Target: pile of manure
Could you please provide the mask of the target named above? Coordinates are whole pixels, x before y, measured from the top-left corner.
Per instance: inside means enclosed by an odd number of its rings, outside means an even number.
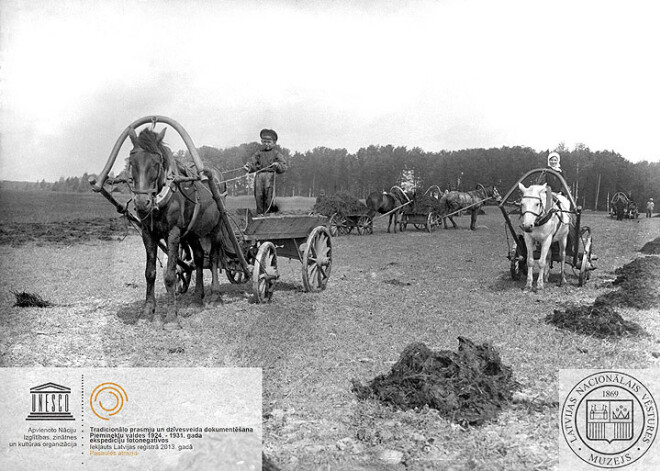
[[[312,208],[313,212],[330,217],[335,213],[338,213],[344,216],[349,215],[362,214],[366,214],[368,210],[365,204],[351,194],[344,192],[338,192],[338,193],[328,196],[317,198],[317,201]]]
[[[598,338],[616,338],[640,336],[648,335],[641,326],[631,321],[627,321],[611,307],[603,304],[595,304],[591,306],[580,306],[570,307],[565,311],[554,310],[553,314],[546,316],[545,322],[554,325],[559,328]]]
[[[43,308],[52,306],[53,304],[45,300],[40,296],[36,294],[25,292],[20,292],[10,291],[14,295],[16,299],[14,306],[23,307],[38,307]]]
[[[458,352],[446,351],[433,352],[423,343],[412,343],[406,347],[388,375],[379,375],[366,385],[362,385],[358,380],[352,379],[352,390],[360,400],[375,399],[404,410],[427,406],[438,410],[443,417],[461,425],[480,425],[496,416],[512,399],[514,390],[520,387],[514,380],[511,368],[503,365],[496,350],[488,344],[477,345],[467,338],[458,337],[459,344]]]
[[[656,254],[660,254],[660,237],[646,243],[640,250],[640,252],[646,254],[651,255]]]
[[[660,306],[660,258],[652,256],[638,258],[615,270],[616,278],[612,283],[619,289],[599,296],[593,305],[606,305],[632,307],[638,309],[651,309]]]
[[[422,196],[416,195],[413,199],[413,203],[404,207],[404,212],[419,214],[423,214],[428,213],[433,211],[436,212],[441,213],[445,211],[444,204],[440,205],[440,200],[427,194]]]

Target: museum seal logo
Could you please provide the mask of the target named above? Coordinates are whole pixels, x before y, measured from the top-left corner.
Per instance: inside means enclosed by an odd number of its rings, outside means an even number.
[[[603,468],[617,468],[629,465],[642,457],[652,445],[656,437],[658,424],[658,412],[655,400],[648,389],[637,379],[626,373],[613,371],[605,371],[592,374],[579,381],[571,390],[564,401],[561,413],[561,426],[564,438],[571,449],[579,458],[593,466]]]

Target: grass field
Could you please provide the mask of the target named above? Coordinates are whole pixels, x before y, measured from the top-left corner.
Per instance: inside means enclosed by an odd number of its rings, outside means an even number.
[[[28,191],[0,190],[0,223],[47,223],[99,217],[111,217],[119,216],[113,206],[102,196],[93,192],[79,193],[67,193],[47,191]],[[302,197],[275,198],[282,211],[309,211],[313,206],[316,199]],[[227,197],[226,204],[228,209],[248,208],[256,209],[253,196],[246,195],[237,197]],[[129,198],[127,194],[114,194],[119,201],[124,202]]]

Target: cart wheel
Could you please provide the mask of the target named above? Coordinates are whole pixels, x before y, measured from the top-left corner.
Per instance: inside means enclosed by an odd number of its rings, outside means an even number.
[[[357,224],[357,231],[359,235],[368,234],[373,234],[372,219],[365,215],[359,217]]]
[[[583,250],[581,259],[579,276],[578,281],[578,286],[585,286],[590,277],[591,267],[592,244],[592,240],[590,230],[587,226],[584,231],[580,231],[582,232],[580,239],[583,245]]]
[[[234,260],[231,260],[226,263],[225,272],[227,279],[233,284],[244,284],[249,280],[249,276],[244,272],[238,261]]]
[[[400,231],[402,232],[406,231],[408,223],[408,215],[405,213],[404,212],[401,216],[401,220],[399,226]]]
[[[176,266],[176,278],[177,294],[183,294],[187,292],[191,279],[192,273],[195,267],[191,249],[187,244],[181,243],[179,247],[179,253],[178,257],[179,261],[184,263],[189,268],[184,268],[178,262]]]
[[[279,276],[277,268],[277,261],[276,248],[272,242],[264,242],[260,247],[255,258],[252,278],[255,300],[257,303],[270,302],[275,287],[275,283]]]
[[[338,225],[339,221],[339,217],[340,217],[338,213],[334,213],[331,217],[328,224],[329,229],[330,233],[333,237],[335,237],[339,235]]]
[[[309,235],[306,242],[303,254],[302,265],[303,263],[302,271],[303,287],[306,292],[314,292],[324,290],[330,276],[332,264],[332,248],[330,232],[323,226],[318,226]]]
[[[514,281],[519,281],[522,275],[527,275],[527,252],[524,240],[524,236],[520,235],[515,248],[511,257],[511,261],[510,268],[511,276]]]
[[[348,225],[347,221],[345,217],[339,213],[334,213],[330,220],[330,233],[332,236],[345,235],[349,233],[351,228]]]
[[[426,228],[426,229],[429,233],[433,232],[437,229],[438,229],[440,222],[438,217],[436,213],[434,212],[430,212],[427,217]]]

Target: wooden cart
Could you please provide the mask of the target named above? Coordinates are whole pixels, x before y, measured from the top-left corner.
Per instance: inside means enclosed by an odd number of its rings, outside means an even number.
[[[404,211],[402,214],[400,224],[400,231],[406,231],[408,224],[412,224],[417,230],[425,230],[429,232],[433,232],[439,228],[441,220],[437,212],[433,211],[422,213],[417,213],[413,211],[409,212]]]
[[[223,267],[230,282],[235,283],[245,283],[252,280],[254,294],[257,302],[269,301],[275,288],[275,284],[279,276],[277,261],[278,256],[298,260],[302,263],[302,281],[305,292],[317,292],[325,289],[330,275],[332,264],[332,245],[330,231],[326,226],[328,217],[317,215],[291,215],[254,217],[248,210],[247,225],[242,233],[236,234],[241,243],[243,255],[251,268],[251,274],[242,269],[239,261],[235,256],[226,253],[221,259]]]
[[[373,234],[373,219],[365,213],[347,214],[336,212],[331,217],[329,222],[330,232],[332,236],[345,235],[351,233],[354,227],[359,235],[368,234]]]
[[[408,225],[411,224],[418,230],[425,230],[432,233],[440,227],[441,219],[439,212],[426,205],[420,207],[419,200],[414,199],[412,200],[408,199],[407,206],[403,207],[399,228],[402,232],[406,230]],[[439,200],[442,193],[440,189],[437,185],[433,185],[426,190],[422,197],[428,196]]]

